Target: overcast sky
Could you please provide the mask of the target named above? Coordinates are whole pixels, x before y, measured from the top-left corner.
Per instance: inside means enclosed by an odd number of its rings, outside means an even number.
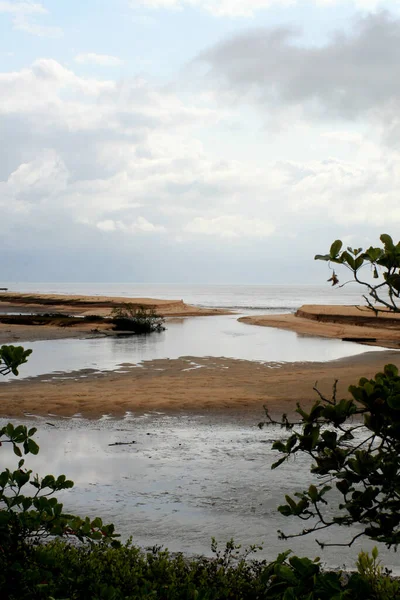
[[[65,281],[205,283],[321,283],[330,276],[326,265],[312,261],[315,253],[324,253],[336,237],[356,247],[376,244],[382,231],[400,239],[400,1],[350,0],[82,0],[0,1],[0,189],[1,281]]]

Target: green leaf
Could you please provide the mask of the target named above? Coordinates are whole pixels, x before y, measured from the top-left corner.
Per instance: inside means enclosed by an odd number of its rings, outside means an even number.
[[[30,439],[29,438],[27,444],[29,452],[34,455],[37,455],[39,451],[39,447],[34,440]]]
[[[318,491],[315,485],[310,485],[308,492],[308,494],[313,502],[316,502],[318,499]]]
[[[361,256],[356,258],[354,265],[356,271],[362,266],[364,262],[364,258]]]
[[[328,254],[326,255],[316,255],[314,256],[314,260],[318,260],[329,261],[331,260],[331,256]]]
[[[283,457],[279,459],[279,460],[275,462],[271,465],[271,469],[273,470],[280,466],[286,459],[286,456]]]
[[[14,454],[18,456],[18,457],[22,457],[22,453],[19,447],[15,445],[13,447]]]
[[[384,374],[388,377],[390,378],[397,377],[399,373],[399,371],[396,365],[392,364],[388,364],[384,366]]]
[[[387,399],[387,403],[389,406],[391,408],[395,410],[400,410],[400,394],[396,394],[398,395],[389,396]]]
[[[278,507],[278,511],[283,515],[285,516],[289,516],[292,515],[292,511],[290,507],[286,505],[282,505]]]
[[[346,251],[345,250],[342,254],[342,260],[345,264],[347,263],[349,267],[353,270],[355,270],[355,261],[354,257],[350,255],[351,254]]]
[[[390,235],[386,234],[382,234],[380,237],[380,240],[384,243],[385,247],[385,250],[394,250],[395,248],[393,241]]]
[[[343,244],[341,240],[335,240],[332,244],[330,250],[330,257],[333,258],[337,258],[338,255],[343,245]]]

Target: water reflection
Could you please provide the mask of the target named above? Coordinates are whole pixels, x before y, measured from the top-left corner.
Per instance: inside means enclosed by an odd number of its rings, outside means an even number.
[[[353,343],[315,337],[300,336],[293,332],[270,328],[251,326],[237,321],[238,315],[228,315],[215,317],[175,318],[168,321],[166,331],[149,335],[115,338],[115,337],[78,340],[74,339],[33,342],[24,345],[35,350],[27,363],[20,368],[21,377],[25,377],[60,371],[74,371],[80,369],[92,369],[96,370],[113,369],[123,363],[137,363],[141,361],[162,358],[178,358],[182,356],[203,356],[228,357],[248,360],[284,362],[301,361],[328,361],[377,349]]]
[[[96,422],[77,419],[52,420],[54,427],[47,425],[44,419],[37,419],[39,426],[38,440],[41,450],[37,457],[28,457],[27,464],[34,472],[59,474],[64,473],[75,481],[75,488],[59,495],[67,511],[92,517],[99,515],[109,522],[114,522],[123,539],[133,536],[134,543],[143,547],[161,543],[173,551],[182,551],[188,554],[210,553],[210,540],[213,535],[223,544],[231,538],[244,545],[263,543],[265,548],[259,555],[272,560],[281,551],[289,547],[301,555],[316,556],[321,552],[311,536],[287,542],[277,540],[276,530],[298,531],[302,523],[283,518],[276,510],[285,494],[300,490],[310,484],[306,459],[300,458],[275,471],[270,471],[270,464],[277,459],[270,442],[283,434],[280,429],[259,430],[255,425],[260,415],[210,417],[188,415],[170,416],[159,412],[140,416],[128,415],[124,420],[106,419]],[[369,549],[374,545],[363,539],[349,549],[326,548],[323,559],[331,566],[350,565],[361,548]],[[320,538],[331,541],[349,539],[352,531],[345,528],[320,532]],[[395,567],[394,554],[381,549],[381,558],[388,567]],[[4,465],[12,457],[11,450],[5,448],[0,455]],[[116,442],[130,442],[134,440],[136,444],[109,446]]]

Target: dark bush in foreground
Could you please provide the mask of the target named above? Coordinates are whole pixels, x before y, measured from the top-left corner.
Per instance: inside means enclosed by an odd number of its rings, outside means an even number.
[[[127,331],[139,334],[150,333],[164,330],[164,318],[159,315],[155,312],[154,308],[142,306],[136,306],[132,304],[127,304],[122,307],[114,309],[111,314],[114,326],[114,330],[121,331]]]
[[[236,548],[230,541],[224,553],[217,553],[214,559],[201,558],[189,561],[181,555],[171,556],[168,552],[155,548],[146,554],[128,545],[118,548],[111,548],[105,545],[96,546],[91,549],[75,547],[60,541],[55,541],[47,545],[31,547],[23,563],[15,565],[12,572],[0,553],[0,597],[9,600],[48,599],[99,599],[118,600],[155,598],[165,600],[216,600],[228,598],[233,599],[318,600],[390,600],[400,598],[399,584],[380,572],[376,560],[365,555],[357,573],[349,575],[338,572],[323,572],[319,561],[312,561],[307,558],[289,557],[289,552],[281,554],[276,561],[268,564],[264,561],[251,561],[237,555]]]

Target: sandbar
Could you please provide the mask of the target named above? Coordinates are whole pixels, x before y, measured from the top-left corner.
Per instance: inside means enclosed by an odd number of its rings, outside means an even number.
[[[304,305],[294,314],[254,315],[240,318],[239,321],[252,325],[272,327],[291,330],[303,335],[315,336],[340,339],[389,348],[400,348],[400,314],[394,314],[387,311],[380,311],[376,316],[372,310],[365,307],[349,306],[315,305]]]
[[[237,411],[251,411],[261,417],[265,403],[274,415],[294,412],[297,401],[309,407],[317,397],[313,390],[314,384],[324,394],[330,397],[334,380],[338,379],[338,396],[349,397],[348,386],[357,382],[363,376],[372,377],[388,363],[393,363],[400,367],[400,354],[395,351],[371,351],[364,354],[325,363],[262,363],[253,361],[207,357],[184,357],[174,360],[163,359],[144,362],[140,365],[122,365],[121,371],[97,372],[86,371],[54,376],[44,376],[1,384],[0,389],[0,415],[10,417],[29,415],[42,415],[71,416],[77,414],[90,418],[97,418],[103,415],[122,416],[129,412],[145,412],[156,410],[180,412]]]
[[[182,300],[168,300],[148,298],[142,298],[49,294],[11,293],[5,292],[0,294],[0,316],[14,313],[55,314],[79,316],[83,317],[94,314],[103,317],[109,317],[113,309],[121,307],[127,304],[152,308],[161,316],[168,318],[173,317],[196,317],[226,314],[230,312],[219,309],[212,309],[194,306],[187,304]],[[38,325],[0,323],[0,344],[15,344],[30,341],[37,341],[57,339],[98,337],[100,335],[112,335],[112,324],[83,322],[66,327],[58,325],[55,318],[54,324]]]

